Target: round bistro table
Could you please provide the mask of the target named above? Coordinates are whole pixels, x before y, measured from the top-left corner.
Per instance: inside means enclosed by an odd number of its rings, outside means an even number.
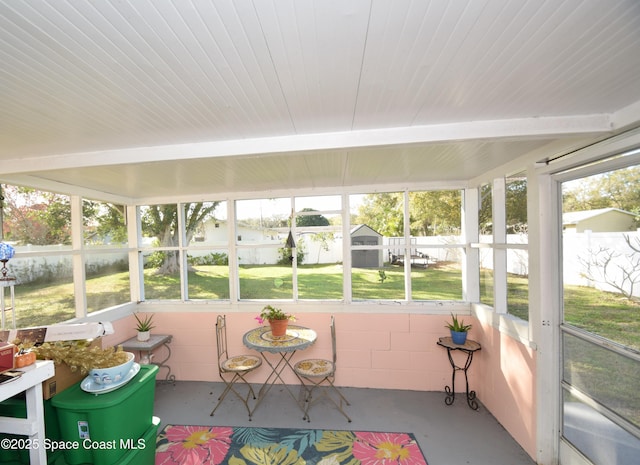
[[[284,336],[273,336],[270,327],[266,326],[257,327],[244,334],[243,342],[246,347],[259,352],[271,370],[258,394],[258,398],[250,415],[252,415],[275,383],[279,380],[304,414],[304,407],[300,405],[297,398],[291,391],[282,378],[283,371],[288,368],[295,374],[290,361],[296,352],[307,348],[316,342],[317,335],[314,330],[302,326],[290,324]]]

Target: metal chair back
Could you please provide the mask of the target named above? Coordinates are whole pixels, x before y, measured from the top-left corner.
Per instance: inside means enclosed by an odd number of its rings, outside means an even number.
[[[331,318],[330,327],[332,343],[332,359],[334,367],[334,372],[336,368],[337,354],[337,350],[336,337],[335,318],[332,314]]]
[[[320,399],[314,394],[323,384],[328,389],[321,392],[322,397],[325,397],[338,408],[338,409],[351,423],[351,419],[343,408],[343,404],[350,405],[348,401],[341,392],[334,384],[334,378],[336,370],[337,356],[337,343],[335,318],[332,314],[330,322],[330,327],[332,350],[332,360],[314,359],[307,359],[297,362],[294,366],[294,371],[298,377],[301,383],[301,400],[305,405],[304,409],[305,413],[303,419],[310,421],[309,411],[312,404]],[[331,396],[328,391],[331,391],[337,395],[337,399]]]
[[[218,315],[216,323],[216,332],[217,354],[217,363],[220,374],[223,372],[222,363],[225,360],[229,358],[228,354],[227,343],[226,320],[226,315]]]
[[[210,415],[213,416],[215,412],[229,392],[233,392],[237,397],[245,406],[249,415],[251,421],[252,411],[249,401],[250,398],[256,399],[257,398],[252,386],[245,378],[246,375],[261,366],[262,361],[259,356],[251,355],[238,355],[231,357],[228,352],[227,337],[226,315],[218,315],[216,321],[216,337],[217,359],[218,370],[220,379],[224,382],[225,387]],[[236,385],[242,383],[246,388],[246,394],[242,394],[236,389]]]

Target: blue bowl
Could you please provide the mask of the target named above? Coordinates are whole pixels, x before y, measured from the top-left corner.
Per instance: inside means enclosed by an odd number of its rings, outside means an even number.
[[[136,356],[131,352],[126,352],[127,356],[127,361],[119,365],[107,368],[98,368],[90,370],[89,375],[94,383],[101,385],[117,384],[129,373],[133,365]]]

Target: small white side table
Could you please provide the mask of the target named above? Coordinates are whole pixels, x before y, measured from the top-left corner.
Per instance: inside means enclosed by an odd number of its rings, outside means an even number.
[[[16,330],[15,309],[15,294],[14,287],[16,283],[16,278],[0,278],[0,300],[1,320],[2,330],[6,329],[5,325],[6,321],[6,317],[5,313],[10,310],[12,315],[12,328]],[[5,288],[10,287],[10,298],[11,306],[6,308],[5,297]]]
[[[161,369],[166,367],[168,371],[164,381],[175,384],[175,376],[171,372],[171,368],[167,363],[171,355],[171,349],[170,344],[172,340],[172,335],[166,335],[152,334],[149,340],[144,342],[138,341],[136,337],[129,339],[121,344],[124,351],[138,351],[139,359],[141,358],[143,352],[145,353],[151,364],[157,365]],[[166,357],[161,361],[152,362],[152,357],[154,350],[163,345],[166,349]]]
[[[33,447],[29,450],[30,464],[35,465],[47,465],[47,458],[45,444],[44,405],[43,403],[42,382],[52,377],[55,373],[54,362],[49,360],[43,360],[29,366],[14,370],[24,372],[19,378],[0,385],[0,402],[10,398],[22,392],[26,392],[26,398],[27,418],[0,417],[0,433],[7,433],[28,436],[32,444],[38,444],[37,448]]]

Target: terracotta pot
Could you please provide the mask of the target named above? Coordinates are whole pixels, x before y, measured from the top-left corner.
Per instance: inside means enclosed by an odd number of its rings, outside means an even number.
[[[289,319],[284,319],[282,320],[271,320],[269,321],[271,328],[271,332],[273,336],[284,336],[286,333],[287,328]]]

